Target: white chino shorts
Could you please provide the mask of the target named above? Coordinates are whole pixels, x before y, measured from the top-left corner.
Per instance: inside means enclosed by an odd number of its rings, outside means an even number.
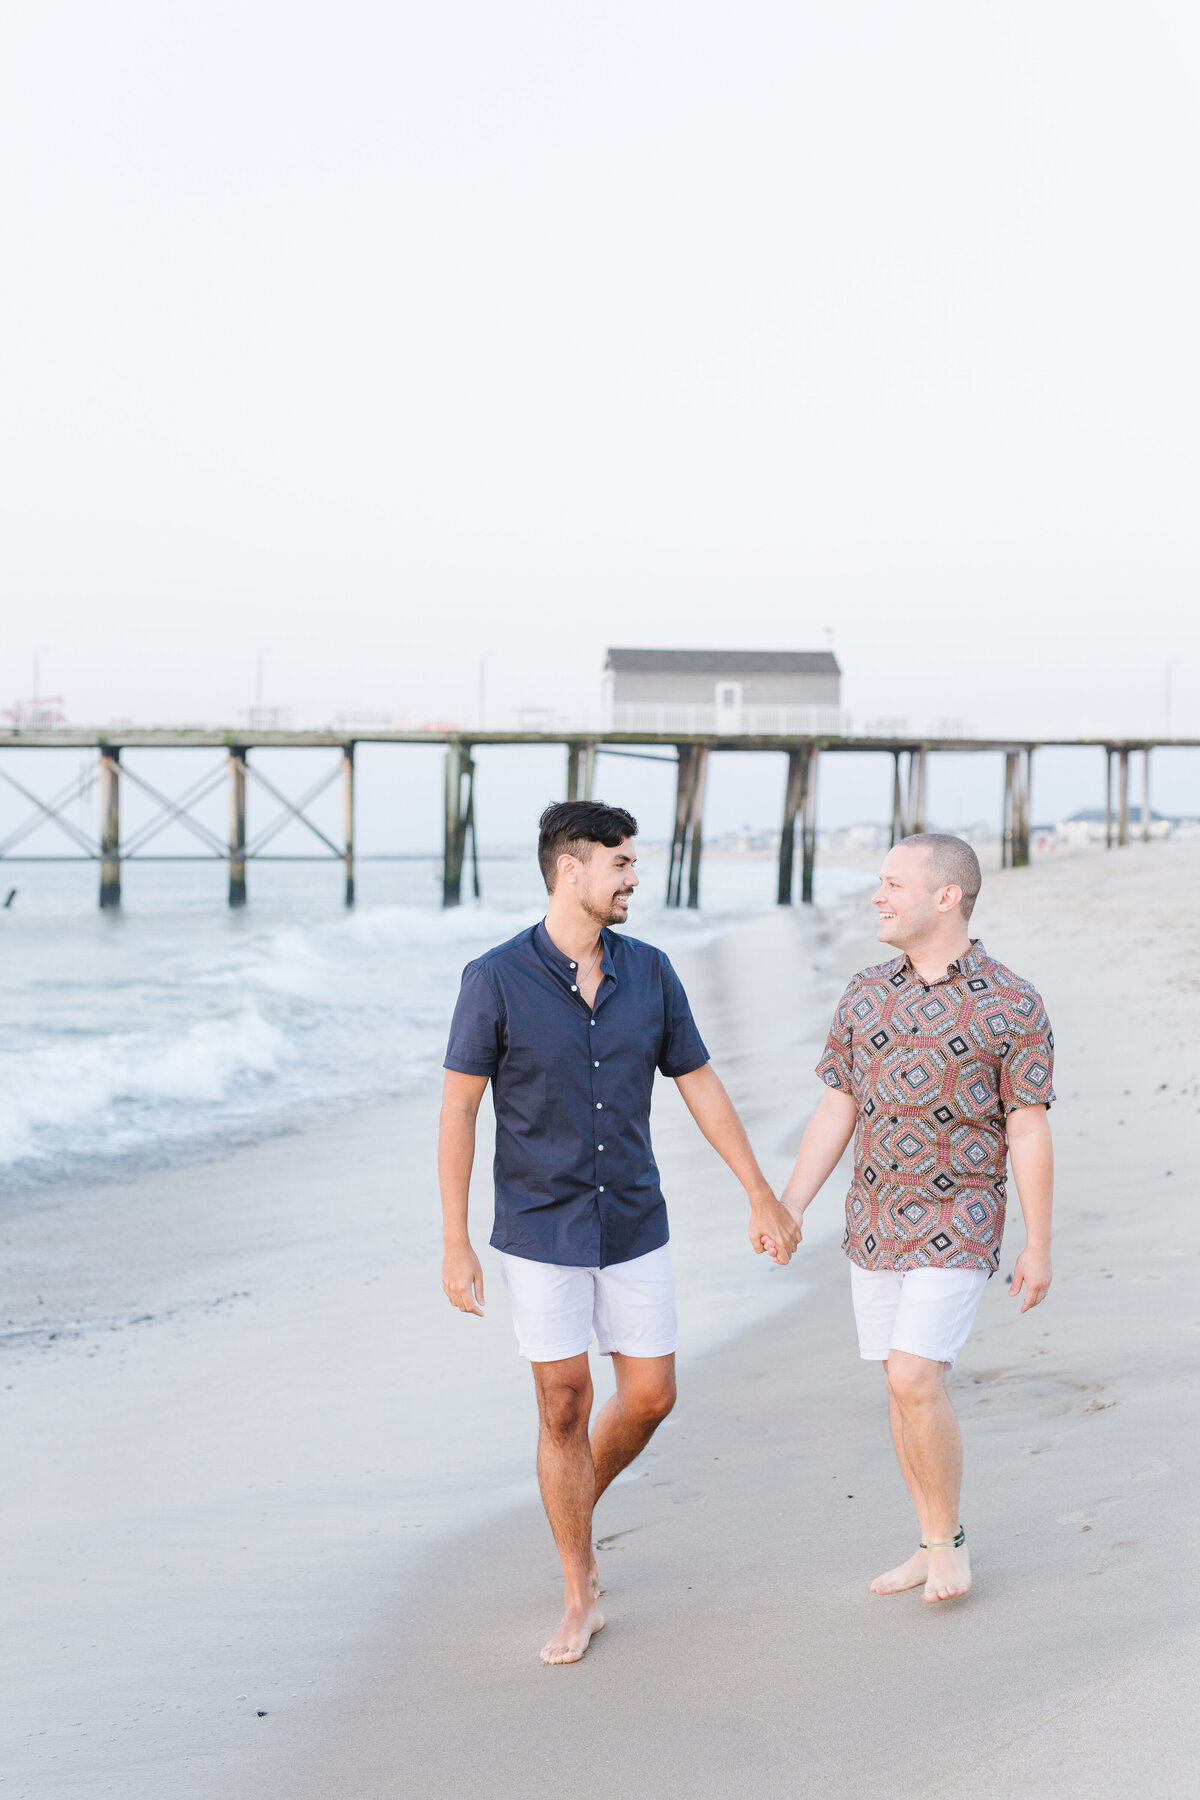
[[[952,1366],[970,1331],[988,1278],[986,1271],[971,1269],[866,1270],[852,1262],[850,1266],[852,1294],[861,1358],[885,1361],[892,1348]]]
[[[587,1352],[594,1332],[600,1353],[653,1358],[674,1353],[677,1342],[674,1277],[668,1244],[646,1254],[602,1268],[555,1265],[500,1252],[501,1271],[509,1297],[520,1354],[534,1363],[562,1360]]]

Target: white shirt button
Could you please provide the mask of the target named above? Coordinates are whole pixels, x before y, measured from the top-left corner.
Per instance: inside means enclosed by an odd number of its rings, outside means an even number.
[[[596,1103],[596,1110],[602,1110],[603,1103]]]
[[[604,1145],[600,1143],[597,1147],[599,1151],[604,1151]]]
[[[604,1185],[601,1185],[598,1190],[602,1194],[605,1190]]]
[[[577,986],[572,985],[571,990],[569,990],[573,992],[577,992],[578,990]]]
[[[577,966],[576,962],[572,962],[568,965],[571,969],[575,969]]]
[[[594,1061],[594,1067],[598,1068],[600,1065],[598,1061]]]

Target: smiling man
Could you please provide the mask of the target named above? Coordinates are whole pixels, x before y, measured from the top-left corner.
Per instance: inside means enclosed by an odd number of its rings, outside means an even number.
[[[1015,1264],[1011,1290],[1023,1313],[1043,1300],[1051,1281],[1050,1245],[1053,1162],[1047,1111],[1052,1098],[1053,1039],[1042,1001],[1031,985],[989,956],[967,927],[982,877],[971,846],[954,836],[929,833],[907,837],[887,855],[874,901],[878,938],[900,954],[855,976],[840,1001],[817,1072],[826,1085],[781,1198],[798,1222],[854,1137],[854,1173],[847,1199],[845,1237],[861,1356],[884,1362],[894,1447],[917,1513],[922,1539],[915,1554],[870,1584],[880,1595],[923,1586],[925,1601],[938,1602],[967,1592],[972,1578],[959,1511],[962,1439],[943,1382],[970,1330],[987,1280],[998,1266],[1005,1213],[1006,1163],[1010,1157],[1028,1238]]]
[[[521,1353],[531,1361],[539,1410],[538,1474],[542,1496],[563,1567],[566,1607],[558,1629],[540,1652],[546,1663],[577,1662],[601,1625],[591,1519],[598,1496],[643,1448],[674,1403],[675,1304],[666,1212],[650,1140],[649,1115],[655,1072],[673,1078],[702,1133],[741,1182],[750,1203],[749,1236],[758,1253],[771,1241],[778,1261],[787,1262],[799,1231],[766,1182],[694,1023],[682,985],[663,952],[611,929],[625,924],[636,887],[635,821],[626,810],[591,802],[549,806],[540,819],[539,862],[549,895],[545,920],[467,965],[446,1052],[439,1149],[445,1244],[443,1289],[463,1313],[482,1313],[484,1276],[468,1235],[468,1194],[478,1108],[490,1080],[496,1119],[494,1247],[498,1250]],[[588,1351],[594,1332],[600,1353],[612,1356],[617,1389],[588,1431],[593,1394]]]

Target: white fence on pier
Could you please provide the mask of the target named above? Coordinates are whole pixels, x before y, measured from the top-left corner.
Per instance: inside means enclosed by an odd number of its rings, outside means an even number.
[[[661,704],[639,703],[613,703],[611,711],[611,729],[615,732],[644,732],[653,734],[708,735],[842,735],[848,728],[847,716],[841,708],[815,705],[756,704],[728,707],[713,704]]]

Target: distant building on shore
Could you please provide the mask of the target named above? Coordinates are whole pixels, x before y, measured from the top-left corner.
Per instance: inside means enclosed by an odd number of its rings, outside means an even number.
[[[693,734],[762,734],[840,733],[844,729],[839,664],[831,651],[764,651],[609,648],[606,664],[608,716],[611,730]]]

